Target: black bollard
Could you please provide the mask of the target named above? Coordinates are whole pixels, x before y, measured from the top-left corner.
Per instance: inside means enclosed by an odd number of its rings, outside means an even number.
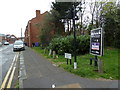
[[[70,58],[70,66],[72,64],[72,60]]]
[[[92,58],[90,58],[90,65],[92,65]]]

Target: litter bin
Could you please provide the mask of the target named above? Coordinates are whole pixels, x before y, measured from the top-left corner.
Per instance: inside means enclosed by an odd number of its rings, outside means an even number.
[[[38,47],[39,45],[38,41],[37,43],[36,41],[35,46]]]

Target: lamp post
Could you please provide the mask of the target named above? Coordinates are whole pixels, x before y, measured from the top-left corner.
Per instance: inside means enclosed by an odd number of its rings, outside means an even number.
[[[77,60],[76,57],[77,59],[76,54],[76,33],[75,20],[75,6],[73,2],[73,13],[72,11],[73,17],[73,23],[74,35],[74,69],[77,69]]]
[[[21,29],[21,41],[22,39],[22,27]]]

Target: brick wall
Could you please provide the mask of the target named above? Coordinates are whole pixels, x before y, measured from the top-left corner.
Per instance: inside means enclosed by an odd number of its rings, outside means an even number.
[[[44,21],[44,16],[49,12],[46,12],[42,14],[41,15],[40,10],[36,10],[36,17],[32,19],[29,21],[28,22],[27,27],[26,25],[25,36],[25,41],[27,44],[27,45],[31,47],[32,45],[32,43],[36,43],[36,42],[40,43],[40,41],[39,37],[41,29],[37,27],[37,24]]]

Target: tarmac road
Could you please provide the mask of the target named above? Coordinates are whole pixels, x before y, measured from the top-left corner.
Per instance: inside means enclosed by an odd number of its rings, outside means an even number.
[[[3,80],[11,64],[16,53],[14,51],[13,53],[12,47],[13,49],[13,44],[9,44],[11,45],[4,45],[1,47],[0,48],[0,87],[1,85]]]
[[[26,49],[23,53],[25,68],[24,68],[26,71],[26,77],[28,78],[24,79],[23,80],[23,88],[118,88],[118,80],[98,80],[83,78],[75,75],[68,72],[67,72],[61,68],[58,67],[53,65],[50,61],[46,60],[44,57],[40,56],[32,50],[30,48],[26,48]]]

